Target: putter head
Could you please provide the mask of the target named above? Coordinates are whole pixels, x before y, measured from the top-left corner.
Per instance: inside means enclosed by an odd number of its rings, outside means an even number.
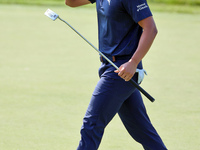
[[[44,14],[48,17],[54,21],[60,16],[51,10],[49,9],[48,9],[47,10]]]

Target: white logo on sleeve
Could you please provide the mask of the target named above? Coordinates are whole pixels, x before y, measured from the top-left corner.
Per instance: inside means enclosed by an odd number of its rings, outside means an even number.
[[[138,5],[137,6],[137,12],[138,12],[148,7],[149,6],[145,3],[142,4]]]

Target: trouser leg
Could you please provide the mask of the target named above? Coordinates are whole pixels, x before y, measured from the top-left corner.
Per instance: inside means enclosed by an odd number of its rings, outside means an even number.
[[[78,147],[77,150],[97,150],[101,141],[106,125],[107,125],[119,110],[125,99],[126,99],[131,95],[134,90],[133,86],[128,82],[123,81],[125,80],[119,79],[113,79],[106,77],[102,77],[98,83],[94,91],[89,105],[84,118],[83,120],[83,124],[81,130],[81,139]]]
[[[120,109],[118,113],[124,125],[131,136],[138,142],[142,144],[145,150],[165,150],[167,149],[162,141],[160,137],[151,123],[149,118],[146,112],[146,110],[142,100],[142,98],[138,90],[135,90],[133,94],[124,102]]]

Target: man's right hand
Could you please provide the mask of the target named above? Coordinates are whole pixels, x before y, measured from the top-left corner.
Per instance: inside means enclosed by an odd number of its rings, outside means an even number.
[[[71,7],[76,7],[84,5],[92,3],[88,0],[65,0],[65,4]]]

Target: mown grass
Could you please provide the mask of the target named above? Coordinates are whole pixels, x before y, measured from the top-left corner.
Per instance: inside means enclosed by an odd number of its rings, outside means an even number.
[[[41,4],[56,3],[62,3],[65,1],[63,0],[33,0],[35,1],[29,0],[0,0],[0,3],[19,3],[24,4],[22,3],[29,4],[27,3],[33,4],[33,3],[37,4]],[[200,5],[200,0],[148,0],[148,2],[155,2],[162,3],[173,4],[177,4],[192,5]]]
[[[200,13],[200,0],[148,0],[149,5],[150,5],[152,10],[159,11],[175,12],[182,13]],[[16,4],[33,5],[42,5],[61,6],[65,5],[64,2],[64,0],[33,0],[35,1],[29,0],[0,0],[0,3],[3,4]],[[86,5],[88,6],[83,6],[86,7],[95,7],[95,5]]]
[[[62,5],[64,4],[64,0],[33,0],[35,1],[29,0],[0,0],[0,3],[5,4],[21,4],[36,5]]]
[[[200,6],[196,5],[186,5],[174,4],[158,3],[149,3],[149,5],[152,11],[163,12],[177,13],[181,13],[196,14],[200,14]]]
[[[98,79],[97,71],[100,64],[98,54],[84,41],[63,23],[58,20],[54,22],[44,15],[44,13],[48,7],[57,13],[68,22],[89,40],[92,44],[97,45],[97,21],[95,8],[73,8],[56,6],[4,5],[0,5],[0,16],[1,20],[0,37],[0,108],[0,150],[73,150],[77,147],[80,137],[79,133],[83,117],[92,93]],[[200,80],[199,76],[200,72],[200,53],[199,49],[200,45],[199,39],[200,31],[200,14],[183,14],[164,12],[153,12],[155,21],[159,32],[151,49],[143,61],[148,74],[145,78],[141,86],[151,94],[157,100],[153,103],[149,102],[145,97],[144,100],[149,115],[155,127],[170,150],[199,150],[200,146],[199,140],[200,138],[200,112],[199,108],[200,104],[200,97],[199,90]],[[130,137],[121,122],[117,115],[107,127],[99,150],[128,150],[133,149],[142,150],[143,148]]]
[[[200,0],[149,0],[149,2],[165,3],[168,4],[174,4],[189,5],[200,5]]]

